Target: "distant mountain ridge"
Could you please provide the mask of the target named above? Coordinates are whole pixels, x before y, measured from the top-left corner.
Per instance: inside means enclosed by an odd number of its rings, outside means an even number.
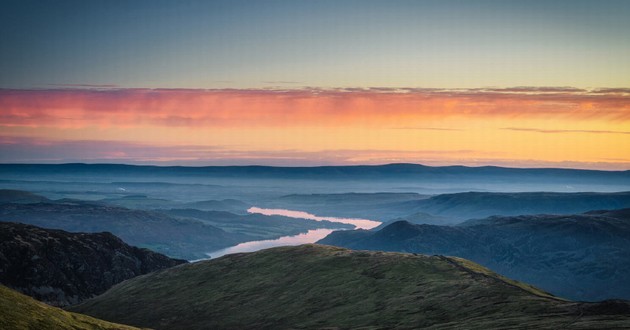
[[[514,168],[490,166],[475,167],[459,166],[446,166],[436,167],[417,164],[410,164],[404,163],[380,165],[326,166],[304,167],[282,167],[253,165],[249,166],[209,166],[199,167],[110,164],[94,164],[71,163],[67,164],[0,164],[0,176],[4,174],[29,172],[33,174],[42,173],[55,173],[59,174],[68,173],[80,174],[85,173],[100,172],[119,175],[127,174],[148,173],[154,175],[204,175],[230,177],[241,177],[246,176],[292,178],[320,178],[324,177],[339,178],[365,177],[420,176],[427,175],[431,176],[454,177],[465,175],[523,176],[533,178],[543,176],[553,178],[560,178],[570,176],[578,176],[584,179],[592,179],[604,177],[630,180],[630,170],[622,171],[610,171],[575,169],[547,168]]]
[[[575,193],[537,192],[502,193],[494,192],[468,192],[449,194],[442,194],[415,201],[408,201],[388,206],[395,207],[405,210],[410,213],[420,212],[452,219],[456,222],[477,218],[483,218],[495,215],[510,216],[540,214],[573,214],[602,209],[610,210],[630,208],[630,191],[625,192],[605,193],[579,192]]]
[[[615,209],[630,208],[630,191],[605,193],[601,192],[580,192],[576,193],[560,192],[486,192],[471,191],[467,192],[442,194],[430,196],[412,193],[381,193],[359,194],[354,193],[338,194],[307,194],[283,196],[263,204],[265,207],[301,210],[320,215],[355,217],[380,220],[388,223],[394,220],[406,220],[410,222],[441,225],[455,224],[469,219],[500,215],[509,216],[539,214],[573,214],[586,212],[591,210],[606,209],[611,210]]]
[[[109,231],[130,244],[147,248],[177,258],[196,259],[206,257],[205,253],[237,244],[247,239],[244,235],[228,233],[219,228],[210,225],[197,220],[176,218],[162,213],[142,210],[133,210],[119,207],[81,201],[73,202],[56,202],[21,204],[12,203],[0,204],[0,220],[25,223],[46,228],[60,229],[75,232],[98,232]]]
[[[115,284],[127,279],[154,271],[175,266],[187,262],[183,260],[172,259],[151,251],[127,245],[120,239],[110,233],[70,233],[65,231],[48,229],[18,223],[0,222],[0,283],[54,306],[65,306],[78,303],[86,299],[102,293]]]
[[[121,283],[102,295],[69,309],[108,320],[158,329],[390,329],[459,329],[505,329],[509,328],[548,329],[594,328],[619,329],[630,324],[630,303],[622,301],[610,301],[602,303],[576,303],[556,298],[534,287],[505,278],[471,262],[459,258],[392,253],[356,251],[326,246],[308,244],[294,247],[280,247],[256,252],[229,255],[215,260],[203,261],[157,272]]]
[[[15,203],[20,204],[27,203],[25,204],[35,203],[39,203],[50,202],[51,200],[47,198],[27,191],[6,189],[0,189],[0,203]]]
[[[107,200],[89,201],[67,199],[53,200],[25,191],[0,189],[0,196],[4,196],[5,203],[0,202],[0,221],[10,221],[24,223],[52,229],[60,229],[72,232],[111,232],[129,244],[150,249],[172,257],[193,260],[207,258],[207,253],[249,241],[272,239],[305,233],[309,230],[322,228],[351,229],[352,225],[327,221],[315,221],[257,214],[236,214],[225,211],[205,211],[193,209],[169,209],[153,210],[133,209],[108,204]],[[164,206],[187,206],[189,203],[170,204],[165,201]],[[246,204],[235,202],[242,207]],[[227,203],[235,203],[229,199]]]
[[[596,211],[575,215],[535,215],[508,217],[494,217],[468,221],[456,226],[414,225],[404,221],[395,222],[377,231],[340,231],[332,233],[317,243],[360,249],[446,255],[461,257],[478,263],[502,275],[535,285],[556,295],[572,299],[593,301],[615,298],[630,299],[630,243],[630,209],[612,211]]]

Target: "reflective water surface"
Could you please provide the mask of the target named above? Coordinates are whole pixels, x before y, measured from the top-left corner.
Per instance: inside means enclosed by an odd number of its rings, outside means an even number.
[[[381,224],[381,222],[367,219],[347,218],[328,217],[318,216],[306,212],[300,211],[291,210],[283,209],[267,209],[255,207],[248,208],[248,213],[257,213],[267,215],[277,215],[294,218],[299,218],[312,220],[317,221],[328,221],[349,224],[355,225],[356,229],[371,229]]]
[[[265,240],[246,242],[227,248],[207,253],[210,258],[217,258],[227,254],[247,252],[252,252],[273,247],[298,245],[317,242],[335,230],[333,229],[315,229],[301,234],[281,237],[277,239]],[[381,224],[381,222],[372,220],[364,219],[325,217],[317,216],[306,212],[300,211],[281,209],[267,209],[255,207],[251,207],[248,211],[250,213],[257,213],[265,215],[278,215],[293,218],[309,219],[315,221],[328,221],[355,225],[356,229],[371,229]]]

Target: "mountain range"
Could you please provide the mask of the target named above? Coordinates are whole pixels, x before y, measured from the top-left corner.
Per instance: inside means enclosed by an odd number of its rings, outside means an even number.
[[[436,195],[430,196],[410,193],[316,194],[293,194],[275,199],[263,205],[273,208],[297,209],[320,215],[332,215],[376,219],[386,222],[393,220],[405,220],[415,223],[440,224],[455,224],[470,219],[497,215],[564,214],[582,213],[593,210],[630,208],[630,191],[605,193],[590,192],[570,193],[548,192],[469,192]]]
[[[0,220],[30,224],[46,228],[59,229],[75,232],[111,232],[129,244],[150,249],[174,258],[193,260],[207,257],[206,253],[249,241],[278,238],[282,236],[295,235],[320,228],[351,229],[351,225],[322,221],[318,222],[301,219],[290,219],[278,216],[268,216],[257,214],[235,214],[223,211],[204,211],[191,209],[171,210],[152,210],[130,209],[98,202],[65,199],[59,200],[51,200],[42,196],[22,191],[10,190],[0,190],[0,199],[3,195],[5,203],[0,203]]]
[[[505,276],[529,283],[562,297],[577,300],[595,301],[610,298],[630,299],[630,243],[630,209],[610,211],[595,211],[574,215],[533,215],[510,217],[493,217],[477,220],[470,220],[456,226],[417,225],[404,221],[397,221],[377,231],[358,230],[334,232],[317,243],[356,249],[392,251],[455,256],[471,260]]]

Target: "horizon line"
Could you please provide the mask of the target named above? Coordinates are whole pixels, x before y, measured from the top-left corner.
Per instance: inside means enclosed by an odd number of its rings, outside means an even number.
[[[30,166],[34,165],[55,166],[80,165],[91,166],[118,166],[141,167],[176,168],[193,168],[197,169],[208,168],[225,168],[234,167],[243,168],[248,167],[271,168],[319,168],[342,167],[379,167],[409,165],[420,167],[435,168],[450,168],[455,167],[475,169],[486,168],[511,169],[520,170],[562,170],[585,171],[610,172],[630,172],[630,169],[621,170],[599,169],[594,169],[567,167],[519,167],[492,165],[483,165],[475,166],[458,164],[444,165],[427,165],[420,163],[393,163],[371,164],[335,165],[314,165],[310,166],[298,165],[294,166],[278,165],[245,164],[225,165],[170,165],[148,164],[114,163],[107,163],[97,162],[93,163],[79,162],[53,163],[10,163],[0,162],[0,166],[14,165],[21,166]]]

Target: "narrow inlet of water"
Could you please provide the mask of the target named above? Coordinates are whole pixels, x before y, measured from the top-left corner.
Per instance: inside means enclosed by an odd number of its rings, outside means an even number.
[[[208,256],[213,259],[227,254],[249,252],[253,252],[264,249],[281,246],[291,246],[312,243],[319,241],[335,230],[333,229],[314,229],[302,234],[281,237],[276,239],[253,241],[241,243],[237,245],[223,249],[207,253]],[[345,218],[329,217],[317,216],[306,212],[293,210],[281,209],[269,209],[254,207],[248,209],[248,213],[256,213],[266,215],[277,215],[292,218],[306,219],[316,221],[327,221],[354,225],[356,229],[371,229],[381,224],[381,222],[367,219]]]

